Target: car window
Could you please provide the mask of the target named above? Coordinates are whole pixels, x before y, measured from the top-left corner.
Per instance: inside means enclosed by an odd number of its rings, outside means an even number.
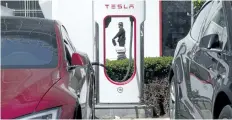
[[[226,28],[225,24],[225,20],[224,13],[222,8],[218,8],[220,9],[216,10],[213,16],[210,21],[210,23],[206,28],[206,29],[203,34],[203,36],[207,36],[206,35],[218,33],[222,31],[225,26]]]
[[[66,59],[68,63],[68,65],[71,65],[71,59],[72,55],[74,52],[73,48],[72,47],[69,42],[69,39],[68,34],[64,27],[63,26],[61,27],[62,37],[64,42],[65,48],[65,53]]]
[[[208,14],[210,9],[211,9],[212,5],[212,2],[211,2],[207,4],[201,11],[197,17],[193,25],[190,33],[193,39],[197,41],[199,38],[199,37],[201,30],[203,24],[205,19]]]
[[[224,26],[225,28],[225,20],[224,13],[222,8],[220,8],[217,12],[216,10],[215,16],[213,18],[212,22],[216,23],[218,25],[223,28]]]
[[[52,35],[47,33],[31,32],[33,31],[6,32],[2,31],[1,34],[1,67],[6,68],[53,68],[57,66],[58,61],[57,48],[57,44],[55,34]]]
[[[204,32],[202,37],[206,36],[207,35],[214,34],[218,34],[219,36],[219,40],[222,41],[223,45],[222,48],[224,48],[227,41],[227,36],[226,23],[223,9],[222,8],[221,6],[214,14],[211,20],[210,19],[210,24],[209,24]]]
[[[72,43],[69,36],[67,31],[66,30],[64,26],[62,26],[62,33],[64,36],[64,38],[69,45],[70,45],[73,50],[75,50],[75,48]]]
[[[74,52],[71,47],[70,45],[65,42],[65,48],[66,60],[68,61],[68,65],[71,65],[71,61],[72,55]]]
[[[61,27],[62,36],[63,40],[66,40],[64,41],[68,42],[68,39],[69,39],[67,33],[63,27]],[[68,44],[69,44],[70,43],[68,43]]]

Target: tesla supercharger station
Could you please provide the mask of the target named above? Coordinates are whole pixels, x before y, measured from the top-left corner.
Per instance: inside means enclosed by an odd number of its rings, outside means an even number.
[[[96,109],[105,108],[123,108],[139,106],[141,105],[141,98],[143,95],[144,66],[144,34],[145,8],[145,0],[93,0],[93,8],[94,30],[94,61],[106,64],[107,59],[116,59],[125,54],[129,60],[133,69],[133,74],[127,79],[125,79],[127,74],[125,73],[123,80],[116,81],[110,77],[107,73],[107,69],[103,67],[96,66],[95,70],[96,74],[97,100],[95,107]],[[120,46],[115,46],[112,44],[112,40],[119,30],[118,25],[119,22],[122,22],[125,33],[126,42],[124,47]],[[134,59],[133,65],[131,59]],[[112,50],[114,54],[112,54]],[[117,39],[114,40],[117,41]]]

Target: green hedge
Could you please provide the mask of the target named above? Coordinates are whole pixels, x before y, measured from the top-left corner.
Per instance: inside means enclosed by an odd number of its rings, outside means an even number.
[[[150,81],[150,80],[156,77],[161,77],[167,75],[169,68],[170,65],[172,61],[172,57],[148,57],[144,58],[144,75],[145,83],[151,82]],[[126,74],[128,68],[129,62],[128,58],[123,60],[111,60],[113,61],[108,60],[106,61],[107,73],[110,78],[116,81],[119,81],[123,79],[123,78]],[[131,69],[128,78],[133,74],[134,67],[134,61],[133,59]]]

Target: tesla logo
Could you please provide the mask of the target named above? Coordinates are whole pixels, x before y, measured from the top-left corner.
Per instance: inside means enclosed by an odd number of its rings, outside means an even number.
[[[117,88],[117,91],[120,93],[124,92],[123,91],[123,89],[124,88],[121,87]]]
[[[134,9],[134,4],[127,4],[129,5],[125,4],[105,4],[105,7],[108,9]]]

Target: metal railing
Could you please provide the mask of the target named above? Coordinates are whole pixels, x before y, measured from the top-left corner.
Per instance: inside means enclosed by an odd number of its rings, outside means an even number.
[[[21,1],[16,1],[16,3],[12,3],[12,1],[8,3],[9,2],[4,1],[6,2],[5,5],[7,8],[11,6],[11,7],[13,6],[9,4],[18,4],[17,7],[13,8],[12,8],[15,16],[33,17],[42,17],[43,15],[43,13],[38,6],[39,2],[38,4],[38,0],[19,0]]]

